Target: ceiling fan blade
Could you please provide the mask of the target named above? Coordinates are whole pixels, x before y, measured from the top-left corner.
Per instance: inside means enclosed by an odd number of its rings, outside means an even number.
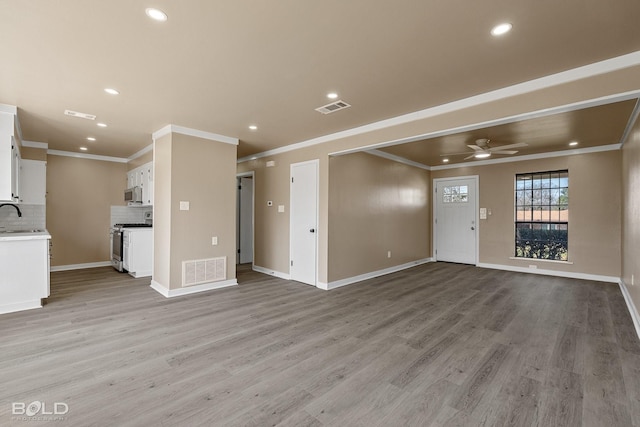
[[[490,151],[495,152],[495,150],[503,150],[507,149],[525,147],[529,144],[522,142],[521,143],[517,143],[499,146],[493,147],[494,148],[489,148]]]
[[[467,144],[467,146],[475,151],[484,151],[484,149],[483,148],[476,145],[471,144]]]
[[[518,151],[516,150],[492,150],[491,153],[493,154],[497,154],[512,155],[518,153]]]
[[[470,153],[468,151],[466,152],[451,153],[445,154],[440,154],[440,157],[445,157],[461,155],[466,155]]]
[[[469,156],[464,158],[463,160],[467,160],[475,157],[476,154],[472,154]]]

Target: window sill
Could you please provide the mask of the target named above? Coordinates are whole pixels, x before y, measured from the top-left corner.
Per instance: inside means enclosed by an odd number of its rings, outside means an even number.
[[[529,261],[548,263],[553,263],[567,265],[571,265],[574,263],[569,261],[551,260],[542,259],[534,258],[514,257],[509,257],[509,259],[514,260]]]

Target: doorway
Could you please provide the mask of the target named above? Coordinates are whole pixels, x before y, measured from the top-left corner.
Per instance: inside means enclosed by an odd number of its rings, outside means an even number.
[[[468,176],[452,178],[434,179],[434,192],[433,196],[434,204],[434,249],[436,261],[444,261],[476,265],[478,249],[478,176]]]
[[[237,221],[236,219],[237,253],[236,264],[246,264],[253,263],[254,243],[254,172],[237,175]]]
[[[314,286],[317,282],[317,243],[318,203],[318,178],[319,160],[314,160],[306,162],[291,164],[290,200],[290,279]]]

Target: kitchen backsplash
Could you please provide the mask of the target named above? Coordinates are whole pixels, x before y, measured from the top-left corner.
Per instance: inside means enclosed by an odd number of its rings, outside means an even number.
[[[115,206],[111,206],[111,226],[118,223],[145,223],[145,212],[151,210],[150,207],[143,208],[141,207]]]
[[[46,229],[46,205],[19,204],[18,206],[23,216],[18,218],[16,209],[9,206],[0,207],[0,229],[11,230],[34,229]]]

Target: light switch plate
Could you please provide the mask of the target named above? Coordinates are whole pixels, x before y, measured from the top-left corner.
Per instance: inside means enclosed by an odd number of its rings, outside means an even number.
[[[480,208],[480,219],[487,219],[487,208]]]
[[[285,206],[283,205],[278,205],[278,212],[281,213],[285,212]]]
[[[216,236],[212,237],[212,245],[218,245],[218,238],[219,237]]]
[[[180,201],[180,210],[183,211],[188,211],[190,208],[190,202],[188,201]]]

